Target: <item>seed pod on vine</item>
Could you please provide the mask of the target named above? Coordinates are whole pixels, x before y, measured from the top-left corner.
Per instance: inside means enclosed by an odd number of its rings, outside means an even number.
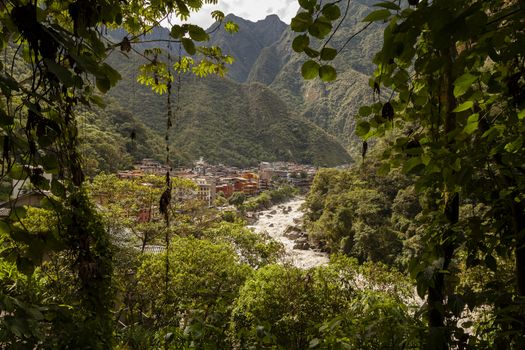
[[[380,92],[380,87],[378,83],[376,82],[374,82],[373,88],[375,94],[376,92],[379,96]]]
[[[368,145],[367,141],[363,141],[362,148],[362,155],[363,161],[367,153],[368,149]]]
[[[387,102],[383,105],[382,110],[382,117],[387,120],[392,121],[394,116],[394,110],[390,102]]]
[[[130,52],[131,50],[131,43],[127,36],[123,38],[120,44],[120,50],[124,52]]]
[[[9,165],[9,159],[10,141],[9,136],[4,136],[3,141],[3,154],[2,152],[3,161],[6,161],[6,159]]]

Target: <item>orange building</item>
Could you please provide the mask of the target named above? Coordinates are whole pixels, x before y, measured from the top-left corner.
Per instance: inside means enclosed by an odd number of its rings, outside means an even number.
[[[226,184],[221,184],[216,186],[216,191],[217,193],[222,192],[222,193],[225,198],[229,198],[234,192],[234,186],[231,184],[224,183]]]

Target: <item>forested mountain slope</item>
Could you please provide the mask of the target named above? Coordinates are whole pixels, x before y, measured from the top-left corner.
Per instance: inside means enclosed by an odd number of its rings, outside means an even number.
[[[338,69],[338,77],[336,81],[326,84],[318,80],[310,81],[304,80],[301,75],[301,67],[307,56],[295,53],[292,49],[292,41],[296,35],[288,28],[278,42],[264,49],[253,66],[248,79],[250,82],[257,81],[268,85],[300,113],[327,131],[337,136],[345,143],[350,142],[355,126],[354,117],[357,113],[359,106],[373,101],[373,94],[369,82],[369,77],[373,71],[372,59],[382,44],[382,27],[375,23],[355,37],[345,46],[348,37],[356,33],[366,25],[362,20],[367,14],[373,10],[373,0],[355,0],[349,3],[348,15],[339,29],[333,37],[329,46],[339,49],[344,47],[332,65]]]
[[[231,14],[225,17],[225,21],[232,21],[239,26],[239,31],[235,34],[228,33],[222,28],[212,34],[209,44],[221,47],[223,53],[233,56],[235,60],[234,64],[229,68],[228,77],[236,81],[241,82],[247,81],[252,69],[262,53],[266,48],[271,46],[279,40],[288,27],[285,23],[281,21],[277,15],[269,15],[263,20],[253,22]],[[213,25],[208,31],[215,29]]]
[[[351,162],[347,152],[336,139],[306,119],[298,115],[278,96],[262,84],[241,84],[225,78],[213,77],[203,79],[182,76],[179,95],[177,86],[173,86],[172,103],[174,114],[173,121],[174,127],[170,132],[173,154],[171,158],[178,164],[187,163],[202,156],[209,161],[244,166],[266,160],[284,160],[330,166]],[[136,55],[125,56],[117,52],[107,61],[121,73],[122,79],[110,93],[120,105],[124,106],[143,123],[163,137],[166,131],[167,113],[167,95],[155,95],[149,88],[136,83],[137,69],[142,60]]]

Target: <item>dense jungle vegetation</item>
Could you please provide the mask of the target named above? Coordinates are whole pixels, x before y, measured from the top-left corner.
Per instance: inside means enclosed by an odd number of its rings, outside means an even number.
[[[24,181],[44,197],[41,208],[6,206],[0,224],[0,347],[8,349],[308,349],[525,349],[525,54],[525,2],[521,0],[454,0],[336,1],[298,0],[301,9],[290,24],[293,37],[288,43],[301,59],[296,74],[320,84],[344,84],[352,75],[339,74],[337,63],[347,44],[365,30],[382,26],[381,44],[373,59],[376,70],[370,74],[370,104],[359,106],[355,134],[363,139],[360,159],[346,170],[320,169],[306,198],[306,226],[311,242],[331,253],[330,264],[305,271],[279,262],[283,248],[269,237],[251,232],[237,213],[222,213],[185,198],[193,184],[170,176],[127,182],[99,172],[129,165],[131,159],[159,147],[167,164],[175,157],[171,136],[179,75],[224,75],[232,58],[208,42],[211,34],[193,24],[174,24],[170,31],[171,44],[179,46],[182,55],[172,62],[169,53],[150,46],[140,53],[146,61],[136,78],[166,98],[165,137],[141,134],[151,145],[133,143],[143,123],[103,98],[122,77],[107,61],[112,52],[133,53],[144,35],[172,15],[186,22],[190,13],[217,0],[131,1],[108,0],[48,1],[6,0],[0,1],[0,120],[2,159],[2,190],[13,180]],[[356,32],[342,32],[341,22],[353,15],[353,3],[373,5]],[[211,16],[229,33],[239,28],[216,10]],[[108,30],[122,28],[129,34],[116,42],[106,35]],[[121,115],[121,122],[115,124],[112,110]],[[89,118],[97,127],[85,127]],[[325,135],[315,128],[311,136]],[[247,202],[255,210],[260,204]],[[54,175],[49,182],[44,172]]]

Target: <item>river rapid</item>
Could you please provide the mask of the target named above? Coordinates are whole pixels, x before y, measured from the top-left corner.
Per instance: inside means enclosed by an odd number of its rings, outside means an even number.
[[[327,264],[329,260],[328,254],[315,251],[311,249],[293,249],[297,242],[285,236],[286,230],[291,226],[296,226],[296,222],[302,220],[304,213],[299,209],[304,202],[304,198],[296,198],[288,202],[273,206],[267,210],[259,212],[259,218],[253,225],[247,226],[256,232],[261,233],[266,232],[274,239],[283,244],[285,251],[284,262],[290,263],[297,267],[305,269]]]

